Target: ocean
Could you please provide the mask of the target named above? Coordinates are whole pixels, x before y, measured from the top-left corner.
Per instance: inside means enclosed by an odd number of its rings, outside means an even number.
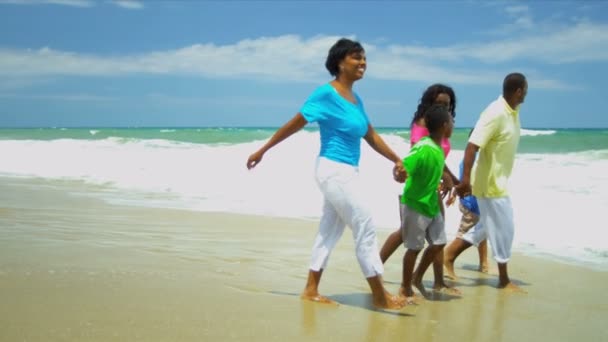
[[[97,197],[111,203],[155,208],[160,207],[318,220],[321,210],[322,197],[314,181],[314,166],[319,147],[318,130],[314,127],[302,130],[267,153],[261,163],[253,170],[246,170],[246,159],[274,133],[275,128],[52,128],[0,129],[0,176],[7,178],[31,178],[48,180],[49,184],[68,182],[80,182],[92,189],[73,195]],[[513,250],[522,253],[608,272],[608,227],[602,213],[608,209],[608,129],[523,129],[514,171],[509,186],[515,214],[516,233]],[[369,204],[379,230],[394,230],[399,224],[397,197],[403,185],[393,182],[391,174],[392,164],[374,152],[363,141],[360,168],[360,174],[369,197]],[[397,153],[405,155],[409,149],[409,130],[401,128],[377,128],[378,132]],[[456,175],[470,128],[455,129],[452,139],[452,151],[446,160],[448,165]],[[446,229],[449,239],[454,238],[461,215],[455,205],[446,210]]]

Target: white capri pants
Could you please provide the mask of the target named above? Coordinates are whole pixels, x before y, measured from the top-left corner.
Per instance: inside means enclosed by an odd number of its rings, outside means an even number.
[[[462,236],[462,239],[476,246],[486,238],[490,243],[495,260],[499,263],[507,263],[511,256],[511,252],[514,235],[514,226],[512,205],[509,197],[491,198],[477,198],[480,211],[480,219],[478,224],[477,224]]]
[[[319,230],[313,245],[310,269],[314,271],[319,271],[326,268],[330,254],[342,235],[346,224],[351,228],[356,250],[356,255],[363,274],[367,279],[382,274],[384,269],[379,255],[376,232],[369,210],[363,205],[365,197],[359,185],[358,168],[350,165],[333,161],[323,157],[318,157],[316,168],[316,181],[324,197],[323,210],[319,225]]]

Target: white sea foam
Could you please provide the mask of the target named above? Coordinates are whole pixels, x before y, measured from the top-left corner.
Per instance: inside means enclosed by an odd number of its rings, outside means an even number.
[[[12,152],[4,155],[0,167],[0,175],[60,179],[75,179],[108,186],[116,190],[105,193],[105,200],[136,205],[184,208],[205,211],[217,211],[312,219],[319,219],[322,198],[314,180],[314,163],[319,147],[318,132],[301,131],[268,152],[261,163],[253,171],[245,168],[247,156],[262,145],[264,141],[227,145],[205,145],[162,140],[143,140],[124,138],[111,138],[100,140],[79,140],[65,139],[46,141],[22,140],[0,140],[0,150]],[[518,154],[510,186],[515,215],[516,229],[515,248],[521,251],[593,265],[608,271],[607,227],[602,214],[608,207],[608,150],[565,154]],[[391,176],[392,164],[362,143],[360,172],[369,200],[369,205],[379,229],[395,229],[399,222],[397,197],[403,186],[394,182]],[[405,155],[409,149],[408,142],[395,135],[383,135],[386,142],[399,154]],[[456,205],[447,209],[447,235],[453,238],[460,217]],[[453,150],[447,160],[448,165],[456,174],[463,150]]]
[[[548,135],[552,135],[558,133],[554,130],[539,130],[525,129],[521,129],[521,136],[531,136]]]

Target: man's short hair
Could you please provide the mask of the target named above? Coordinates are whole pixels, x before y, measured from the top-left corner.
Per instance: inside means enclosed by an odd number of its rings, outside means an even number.
[[[523,89],[527,83],[526,79],[524,75],[520,73],[509,73],[505,78],[503,82],[503,96],[508,97],[512,95],[519,89]]]

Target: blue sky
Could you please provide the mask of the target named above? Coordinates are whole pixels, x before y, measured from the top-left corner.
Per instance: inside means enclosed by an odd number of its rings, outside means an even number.
[[[521,112],[522,127],[531,128],[554,127],[608,127],[605,84],[608,77],[608,1],[590,1],[489,2],[483,1],[335,1],[184,1],[0,0],[0,127],[185,126],[279,126],[294,115],[315,87],[331,79],[324,66],[327,49],[342,36],[358,39],[367,51],[368,67],[365,78],[355,85],[375,126],[407,127],[423,90],[432,83],[441,82],[453,86],[458,97],[456,126],[471,127],[484,107],[500,94],[502,79],[508,72],[521,71],[529,78],[529,93]]]

